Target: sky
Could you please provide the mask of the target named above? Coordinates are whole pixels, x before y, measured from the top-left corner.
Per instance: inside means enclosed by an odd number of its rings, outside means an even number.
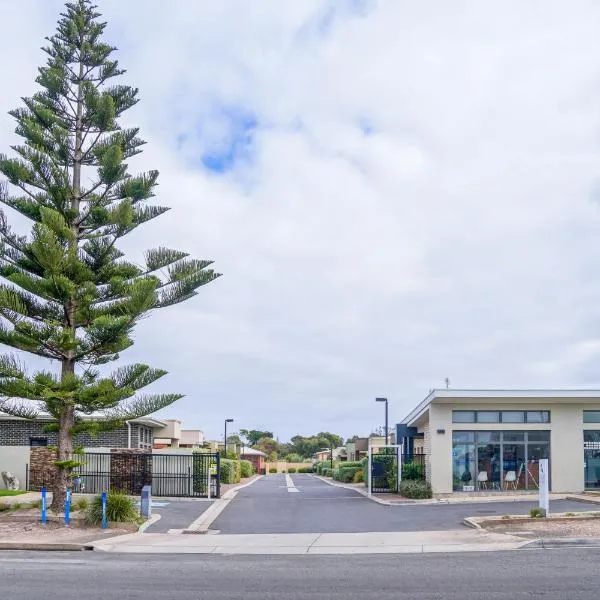
[[[202,428],[208,437],[222,436],[223,418],[235,418],[233,428],[272,430],[281,439],[323,431],[365,436],[383,423],[383,410],[374,397],[389,397],[390,422],[400,421],[432,388],[443,387],[446,376],[453,388],[600,388],[600,36],[600,4],[594,0],[503,1],[311,0],[208,0],[97,0],[108,26],[105,39],[118,47],[124,82],[139,87],[141,102],[128,113],[126,123],[138,125],[148,144],[129,170],[160,169],[159,203],[173,207],[169,213],[136,230],[122,246],[135,258],[146,248],[164,244],[213,261],[223,276],[186,303],[156,312],[138,326],[135,346],[123,354],[122,363],[142,361],[170,371],[152,390],[181,392],[187,395],[158,416],[182,419],[185,428]],[[0,152],[17,142],[9,111],[35,90],[36,67],[43,63],[43,37],[52,34],[63,2],[55,0],[0,0],[2,83],[0,87]]]

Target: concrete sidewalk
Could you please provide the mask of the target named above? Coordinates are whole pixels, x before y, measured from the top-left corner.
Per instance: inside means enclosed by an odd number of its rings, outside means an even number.
[[[97,551],[124,553],[241,554],[360,554],[454,552],[515,550],[530,542],[518,537],[508,535],[468,530],[463,531],[397,532],[320,534],[253,534],[231,535],[215,534],[195,535],[131,534],[108,540],[99,540],[91,543]]]

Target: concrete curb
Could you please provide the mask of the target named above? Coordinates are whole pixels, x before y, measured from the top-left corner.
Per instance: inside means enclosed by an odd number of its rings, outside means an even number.
[[[0,542],[0,551],[8,550],[23,551],[90,551],[94,550],[94,546],[89,544],[67,543],[51,543],[29,542]]]
[[[138,528],[138,533],[142,533],[146,531],[150,526],[157,522],[161,519],[161,515],[159,514],[154,514]]]
[[[539,538],[523,545],[522,548],[525,549],[529,548],[534,549],[540,548],[547,549],[566,547],[579,547],[583,546],[590,547],[600,547],[600,538]]]
[[[196,519],[188,528],[183,530],[181,534],[206,534],[210,526],[234,498],[240,490],[252,485],[265,476],[260,476],[247,483],[240,485],[225,492],[221,498],[214,500],[213,504]]]
[[[567,496],[566,499],[569,500],[577,502],[587,503],[600,504],[600,496],[592,497],[583,496],[579,495],[573,495],[571,496]]]

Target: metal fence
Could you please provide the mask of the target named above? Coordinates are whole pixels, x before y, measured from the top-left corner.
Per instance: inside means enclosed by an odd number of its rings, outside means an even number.
[[[210,498],[220,498],[220,453],[196,453],[183,455],[117,452],[111,453],[86,453],[74,458],[83,464],[73,470],[73,491],[85,493],[100,493],[106,490],[117,490],[132,495],[139,495],[143,486],[150,484],[153,496],[161,497],[208,497],[210,484]],[[50,485],[53,473],[51,469],[34,469],[27,467],[27,487],[31,490],[37,490]]]
[[[371,489],[372,493],[398,493],[400,484],[398,477],[400,474],[400,480],[426,480],[426,454],[414,454],[406,455],[401,453],[400,449],[389,447],[383,448],[378,452],[372,455],[371,464]]]

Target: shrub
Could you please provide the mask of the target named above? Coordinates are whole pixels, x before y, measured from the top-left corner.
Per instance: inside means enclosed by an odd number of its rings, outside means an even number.
[[[253,476],[254,470],[253,466],[251,462],[246,460],[241,460],[240,463],[240,467],[241,477],[245,478]]]
[[[311,467],[300,467],[297,472],[300,473],[313,473],[313,468]]]
[[[108,521],[113,522],[136,522],[140,519],[134,500],[130,497],[120,492],[109,491],[107,495],[107,503],[106,512]],[[86,517],[86,522],[93,525],[99,525],[102,521],[102,500],[100,495],[93,499],[87,510]]]
[[[291,473],[296,473],[297,471],[297,469],[293,467],[289,467],[291,468],[288,468],[288,473],[293,474]]]
[[[240,481],[241,473],[240,461],[236,460],[226,459],[220,459],[220,475],[222,483],[227,484],[237,483]]]
[[[363,472],[363,481],[366,488],[368,485],[368,458],[366,457],[360,461],[361,463],[361,468]]]
[[[339,467],[336,472],[336,479],[341,482],[345,483],[349,483],[353,482],[355,474],[360,470],[360,466],[355,466],[357,467],[351,466],[349,467],[344,465]]]
[[[79,511],[83,512],[87,510],[89,506],[89,503],[88,499],[84,498],[79,498],[73,502],[72,505],[72,509],[75,511]],[[40,509],[41,507],[41,500],[40,502]]]
[[[269,473],[272,474],[276,474],[278,471],[276,467],[272,467],[270,468],[269,469]]]
[[[410,462],[402,465],[402,480],[421,480],[425,479],[425,466],[414,462]]]
[[[355,472],[353,479],[353,483],[358,483],[363,482],[364,478],[363,470],[359,469]]]
[[[535,508],[530,509],[529,513],[531,518],[542,518],[546,517],[546,513],[544,509],[539,507],[535,507]]]
[[[432,491],[431,486],[428,481],[410,480],[406,480],[401,482],[399,491],[402,496],[413,499],[419,499],[432,498]]]

